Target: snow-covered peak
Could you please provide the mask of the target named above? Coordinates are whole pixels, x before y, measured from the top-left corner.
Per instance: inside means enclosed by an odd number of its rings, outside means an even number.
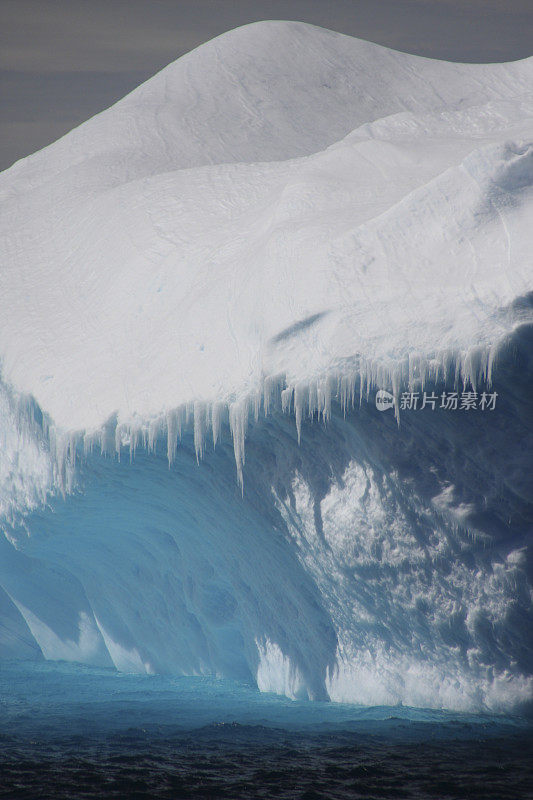
[[[86,191],[93,186],[112,185],[174,169],[230,162],[271,161],[306,155],[327,147],[364,123],[406,111],[418,113],[451,107],[465,108],[531,90],[531,60],[507,64],[469,65],[442,62],[398,52],[369,42],[300,22],[265,21],[246,25],[223,34],[181,57],[106,111],[99,114],[41,152],[19,162],[14,169],[19,189],[23,189],[25,179],[32,185],[54,175],[74,171],[76,179],[86,178],[80,189]],[[86,173],[90,162],[92,175],[90,183]]]

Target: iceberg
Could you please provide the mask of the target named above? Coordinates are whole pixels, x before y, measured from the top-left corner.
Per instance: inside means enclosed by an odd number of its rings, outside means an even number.
[[[129,672],[219,676],[290,697],[370,704],[501,711],[527,707],[533,698],[532,588],[533,472],[533,59],[503,64],[466,65],[419,58],[300,22],[260,22],[224,34],[177,60],[112,107],[0,175],[0,368],[0,658],[66,660]]]

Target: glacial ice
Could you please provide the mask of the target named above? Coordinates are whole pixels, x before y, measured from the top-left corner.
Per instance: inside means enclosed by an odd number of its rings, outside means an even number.
[[[179,59],[119,103],[0,175],[3,214],[0,223],[0,525],[0,657],[64,659],[129,671],[221,675],[294,697],[468,709],[507,710],[530,702],[533,685],[531,529],[533,525],[532,445],[533,59],[508,64],[463,65],[418,58],[300,23],[270,22],[237,28]],[[398,400],[402,391],[497,391],[495,412],[402,411]],[[378,388],[394,394],[395,408],[380,414],[373,403]]]

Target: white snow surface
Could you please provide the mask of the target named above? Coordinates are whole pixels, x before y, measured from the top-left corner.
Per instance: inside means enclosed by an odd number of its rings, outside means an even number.
[[[453,351],[465,358],[479,346],[485,355],[511,326],[502,309],[532,286],[533,59],[507,64],[461,65],[420,58],[298,22],[262,22],[226,33],[176,61],[121,101],[1,175],[0,356],[4,380],[21,393],[33,395],[57,431],[95,431],[114,413],[122,424],[149,419],[188,403],[238,402],[263,387],[265,378],[283,374],[291,387],[337,371],[386,368],[389,377],[404,358],[441,359]]]

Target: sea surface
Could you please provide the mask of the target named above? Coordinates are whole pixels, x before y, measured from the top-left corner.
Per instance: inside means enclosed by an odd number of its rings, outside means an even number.
[[[290,700],[274,695],[262,694],[250,686],[203,677],[191,678],[127,674],[64,663],[34,663],[4,662],[0,668],[0,798],[198,798],[298,798],[308,800],[323,798],[439,798],[518,800],[533,798],[533,725],[526,718],[395,707],[367,707]]]

